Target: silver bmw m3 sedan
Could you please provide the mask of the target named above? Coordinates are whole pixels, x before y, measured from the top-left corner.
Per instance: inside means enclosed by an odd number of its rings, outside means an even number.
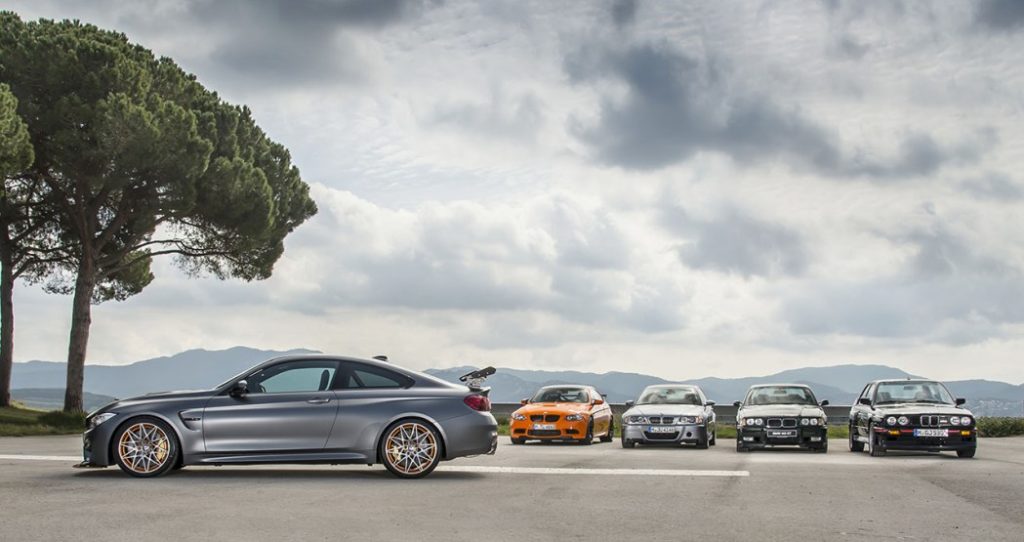
[[[87,416],[82,467],[118,466],[127,474],[138,477],[156,477],[187,465],[221,465],[270,463],[383,464],[394,476],[417,479],[431,473],[440,461],[481,454],[493,454],[497,445],[497,422],[490,412],[489,389],[480,386],[493,367],[463,376],[468,385],[458,385],[381,361],[342,357],[302,355],[276,358],[260,364],[209,391],[158,393],[117,401],[99,409]]]

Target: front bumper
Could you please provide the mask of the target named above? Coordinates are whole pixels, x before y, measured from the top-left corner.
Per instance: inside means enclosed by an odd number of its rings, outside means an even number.
[[[103,467],[113,465],[113,459],[111,455],[111,443],[114,432],[123,420],[118,416],[91,429],[87,430],[82,434],[83,444],[83,461],[80,466]]]
[[[647,444],[672,444],[695,443],[708,440],[708,428],[704,425],[637,425],[629,424],[623,426],[623,438],[628,442]],[[659,432],[652,432],[652,429],[670,427],[673,431],[667,433]]]
[[[511,420],[509,430],[510,436],[517,439],[556,440],[577,440],[585,438],[587,431],[589,420],[567,421],[563,419],[550,423],[542,422],[533,422],[529,420]],[[553,426],[553,428],[539,428],[538,425]]]
[[[877,443],[881,448],[890,450],[927,451],[937,452],[942,451],[956,451],[977,448],[977,432],[975,428],[965,429],[956,429],[946,428],[947,435],[943,437],[918,437],[914,435],[915,427],[897,429],[881,428],[874,428],[878,436]]]
[[[816,448],[824,445],[827,440],[827,426],[802,426],[795,428],[777,428],[749,427],[745,426],[738,429],[738,441],[741,446],[752,449],[776,446],[798,446],[804,448]]]

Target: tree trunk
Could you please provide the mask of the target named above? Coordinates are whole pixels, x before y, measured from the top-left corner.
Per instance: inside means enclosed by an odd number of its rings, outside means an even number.
[[[0,407],[6,407],[10,406],[11,377],[13,368],[14,326],[13,295],[14,278],[13,273],[13,259],[7,234],[6,225],[4,225],[4,230],[0,234],[4,237],[0,242]]]
[[[83,411],[84,368],[91,322],[91,303],[96,281],[93,265],[86,254],[79,266],[74,295],[67,367],[66,390],[64,404],[64,412]]]

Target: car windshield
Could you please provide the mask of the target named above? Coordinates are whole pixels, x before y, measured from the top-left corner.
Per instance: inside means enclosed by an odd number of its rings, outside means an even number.
[[[797,386],[767,386],[753,388],[749,393],[745,404],[754,406],[761,405],[793,404],[802,405],[816,405],[817,403],[812,392],[809,388]]]
[[[551,402],[574,403],[585,403],[589,402],[589,395],[585,389],[576,387],[557,387],[553,388],[544,388],[538,391],[533,397],[530,402]]]
[[[915,403],[940,404],[954,404],[953,398],[943,384],[936,382],[884,382],[879,384],[876,393],[876,404]]]
[[[652,387],[644,390],[636,404],[640,405],[653,404],[692,405],[702,405],[699,395],[695,389],[691,387]]]

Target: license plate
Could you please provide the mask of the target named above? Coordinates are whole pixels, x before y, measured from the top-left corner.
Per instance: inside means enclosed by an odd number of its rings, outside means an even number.
[[[555,424],[540,424],[537,423],[533,424],[533,430],[552,430],[556,429],[556,428]]]
[[[917,437],[944,437],[948,436],[948,431],[944,429],[915,429],[913,434]]]
[[[772,430],[768,432],[768,436],[776,438],[792,438],[797,436],[797,432],[794,430]]]
[[[669,426],[651,426],[648,428],[648,432],[653,433],[672,433],[676,432],[676,428]]]

